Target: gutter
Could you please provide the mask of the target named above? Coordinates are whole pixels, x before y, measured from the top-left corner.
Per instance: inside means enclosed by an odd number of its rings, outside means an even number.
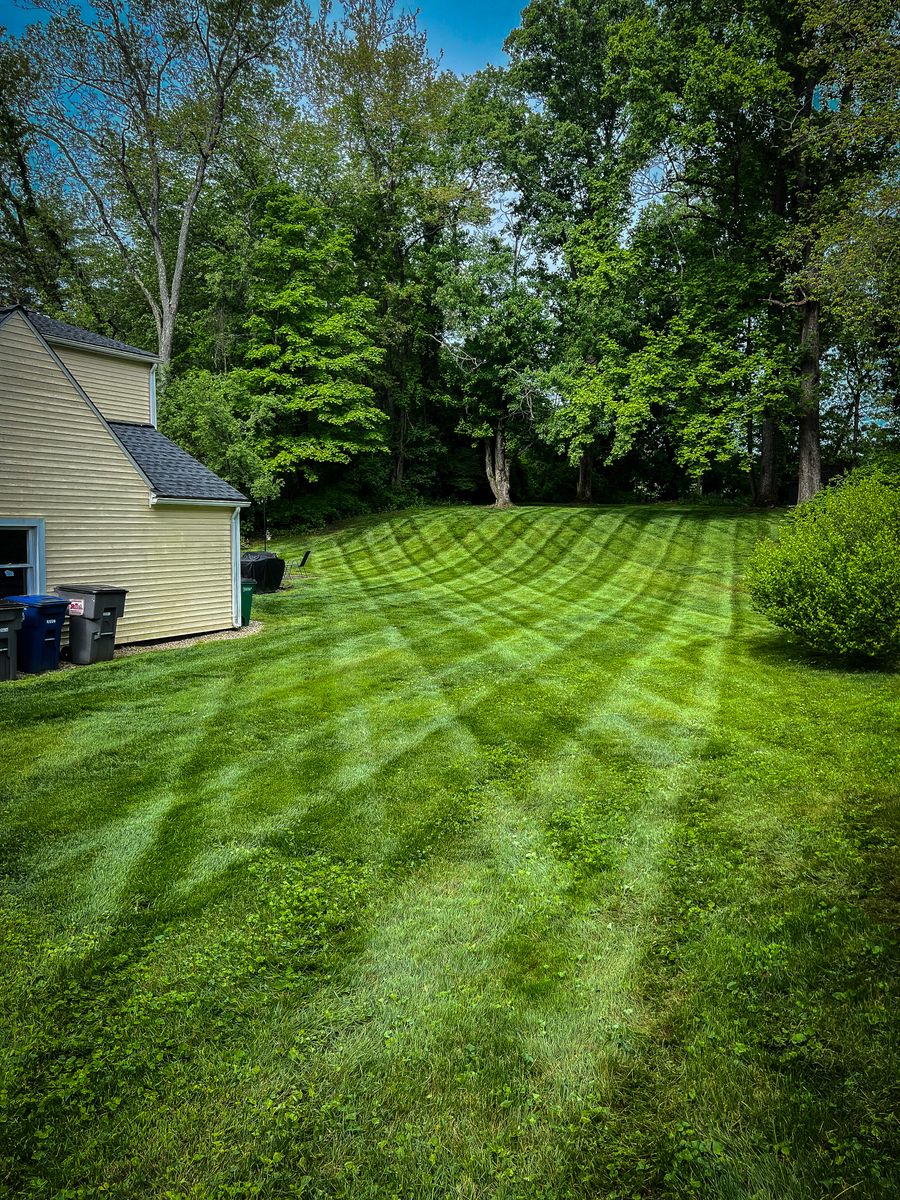
[[[168,497],[158,495],[151,490],[149,500],[149,506],[154,507],[164,505],[187,506],[222,507],[237,509],[250,506],[251,501],[247,499],[238,500],[230,499],[206,499],[186,497]]]

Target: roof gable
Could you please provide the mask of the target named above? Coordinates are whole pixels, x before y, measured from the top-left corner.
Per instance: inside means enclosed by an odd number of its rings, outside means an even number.
[[[0,309],[0,330],[10,321],[18,318],[39,349],[61,373],[76,395],[96,420],[117,450],[146,485],[150,486],[150,481],[112,430],[109,424],[82,386],[29,319],[26,312],[20,307]]]
[[[47,341],[76,346],[86,349],[138,358],[146,361],[149,367],[159,360],[156,354],[60,321],[22,306],[0,309],[0,319],[16,311],[20,312],[38,333]]]
[[[68,382],[105,431],[134,471],[157,496],[165,499],[227,503],[238,505],[250,503],[244,495],[199,462],[152,426],[107,420],[44,337],[26,312],[20,308],[0,309],[0,328],[11,318],[20,317],[36,343],[62,373]]]

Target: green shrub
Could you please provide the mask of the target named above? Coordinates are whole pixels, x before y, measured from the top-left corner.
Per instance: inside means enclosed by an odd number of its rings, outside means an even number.
[[[755,607],[778,625],[791,631],[813,649],[843,656],[888,660],[900,654],[900,490],[889,474],[869,471],[854,473],[838,484],[827,488],[787,517],[776,539],[760,543],[751,560],[747,576]]]

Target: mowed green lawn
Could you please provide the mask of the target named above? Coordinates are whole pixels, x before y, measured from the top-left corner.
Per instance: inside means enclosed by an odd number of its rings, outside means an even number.
[[[808,660],[751,612],[738,577],[749,549],[777,518],[713,510],[650,506],[623,508],[434,509],[368,520],[315,540],[309,581],[257,603],[265,631],[245,639],[134,657],[2,688],[2,1040],[0,1193],[28,1197],[218,1197],[499,1198],[697,1197],[760,1200],[897,1197],[896,882],[900,688],[896,674],[842,670]]]

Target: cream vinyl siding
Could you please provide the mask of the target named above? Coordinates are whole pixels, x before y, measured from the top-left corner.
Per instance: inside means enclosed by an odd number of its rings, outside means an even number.
[[[146,363],[96,352],[76,349],[61,345],[52,348],[106,419],[142,423],[150,423],[150,375],[153,363]]]
[[[24,318],[16,312],[0,328],[0,517],[45,519],[46,584],[49,591],[61,583],[107,583],[129,588],[125,617],[119,622],[117,640],[123,643],[232,627],[231,506],[149,506],[150,490],[115,439],[53,359]]]

